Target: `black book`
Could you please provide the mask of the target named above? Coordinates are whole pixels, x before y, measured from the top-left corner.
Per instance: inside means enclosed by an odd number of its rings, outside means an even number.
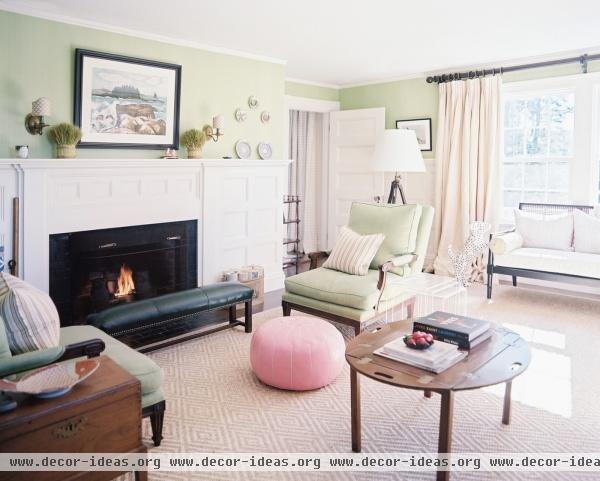
[[[490,329],[491,323],[487,321],[454,314],[440,311],[437,311],[429,315],[415,320],[413,324],[413,331],[421,331],[428,332],[435,336],[446,341],[451,342],[455,340],[457,344],[469,344],[475,339]]]
[[[476,347],[485,341],[491,338],[493,333],[493,328],[488,330],[476,338],[470,341],[447,337],[442,335],[436,334],[432,334],[435,340],[444,342],[456,345],[460,349],[465,349],[469,350]]]

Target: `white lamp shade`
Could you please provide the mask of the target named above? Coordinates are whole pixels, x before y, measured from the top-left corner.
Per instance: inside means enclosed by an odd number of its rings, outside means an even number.
[[[31,113],[35,116],[42,116],[42,117],[51,115],[51,105],[50,101],[46,98],[42,97],[32,102],[32,109]]]
[[[378,172],[426,172],[425,166],[419,145],[414,131],[402,129],[389,129],[384,131],[377,137],[372,165],[372,170]]]
[[[213,117],[213,128],[216,129],[222,129],[224,126],[225,121],[223,115],[220,114]]]

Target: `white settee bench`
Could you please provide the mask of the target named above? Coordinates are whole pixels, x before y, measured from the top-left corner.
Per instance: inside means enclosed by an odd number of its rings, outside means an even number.
[[[522,277],[600,287],[600,220],[592,215],[593,206],[521,203],[515,214],[515,227],[506,231],[491,235],[487,269],[487,298],[492,299],[493,274],[511,275],[514,287],[518,277]]]

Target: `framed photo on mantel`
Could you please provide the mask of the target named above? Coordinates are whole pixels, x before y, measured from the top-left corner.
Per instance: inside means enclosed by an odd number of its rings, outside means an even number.
[[[75,82],[74,123],[81,128],[82,138],[79,147],[105,148],[177,149],[179,145],[179,122],[181,79],[181,66],[177,65],[80,49],[76,49],[75,70]]]
[[[424,118],[422,119],[396,120],[396,129],[406,129],[415,131],[418,143],[421,151],[432,151],[432,125],[431,118]]]

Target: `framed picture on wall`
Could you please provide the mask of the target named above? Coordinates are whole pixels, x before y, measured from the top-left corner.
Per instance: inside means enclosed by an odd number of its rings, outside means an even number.
[[[418,143],[421,151],[432,151],[432,123],[431,118],[425,118],[421,119],[396,120],[396,129],[406,129],[415,131]]]
[[[177,149],[179,145],[179,121],[181,78],[181,66],[177,65],[86,50],[77,49],[75,63],[75,86],[74,123],[80,127],[82,132],[80,147],[109,148]]]

